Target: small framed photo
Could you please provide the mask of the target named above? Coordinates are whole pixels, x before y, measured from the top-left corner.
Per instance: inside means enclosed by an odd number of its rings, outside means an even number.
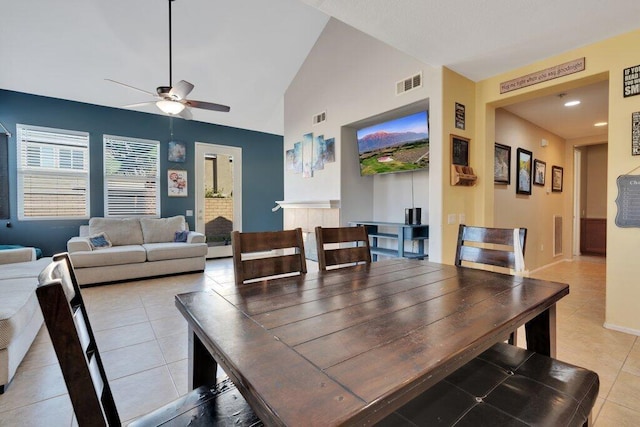
[[[177,162],[182,163],[186,161],[186,147],[184,143],[174,141],[170,141],[168,145],[168,162]]]
[[[531,195],[532,189],[531,181],[532,171],[532,165],[533,161],[532,156],[532,152],[521,148],[517,148],[517,159],[516,194],[522,194]]]
[[[188,191],[187,170],[176,170],[168,169],[168,197],[188,197]]]
[[[534,159],[534,178],[533,183],[536,185],[545,186],[546,167],[546,163],[538,159]]]
[[[511,156],[511,147],[506,145],[495,143],[494,160],[494,183],[499,184],[510,184]]]
[[[552,166],[552,191],[555,192],[562,192],[563,186],[563,168],[559,166]]]
[[[456,165],[465,166],[469,166],[469,144],[470,140],[466,138],[458,136],[450,135],[452,151],[451,154],[452,164]]]

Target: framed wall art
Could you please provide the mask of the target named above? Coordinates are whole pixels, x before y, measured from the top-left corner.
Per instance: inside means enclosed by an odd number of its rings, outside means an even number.
[[[534,177],[533,184],[538,185],[545,186],[546,167],[546,163],[538,159],[534,159]]]
[[[170,141],[168,145],[168,162],[177,162],[182,163],[186,161],[186,145],[183,143],[174,141]]]
[[[510,184],[511,156],[511,147],[506,145],[495,143],[494,160],[494,183],[499,184]]]
[[[552,166],[552,191],[555,192],[562,192],[563,188],[563,168],[559,166]]]
[[[532,169],[532,152],[521,148],[517,148],[517,155],[516,194],[522,194],[531,195],[532,189],[531,183]]]
[[[176,170],[168,169],[168,197],[188,197],[187,176],[187,170]]]

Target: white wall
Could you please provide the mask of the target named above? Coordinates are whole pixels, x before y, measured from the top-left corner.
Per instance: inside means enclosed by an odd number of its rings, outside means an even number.
[[[285,118],[284,151],[288,150],[308,132],[336,138],[336,163],[325,165],[324,170],[315,171],[312,179],[285,170],[285,200],[341,199],[341,224],[351,220],[373,220],[404,221],[404,207],[411,207],[412,181],[415,206],[423,209],[423,224],[428,221],[430,207],[429,177],[434,170],[369,177],[360,177],[355,135],[356,126],[373,117],[384,118],[386,113],[397,116],[399,112],[439,108],[440,102],[429,102],[441,97],[441,70],[423,63],[335,19],[331,19],[285,94]],[[398,96],[395,93],[396,82],[418,73],[423,72],[423,87]],[[327,121],[312,127],[312,116],[326,110]],[[441,145],[441,132],[433,132],[433,125],[430,134],[430,145]],[[430,111],[430,124],[436,123],[436,130],[441,128],[438,121],[441,114]]]

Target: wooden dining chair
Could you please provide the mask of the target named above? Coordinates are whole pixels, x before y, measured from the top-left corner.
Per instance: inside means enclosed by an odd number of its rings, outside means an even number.
[[[460,224],[459,229],[455,261],[455,265],[462,266],[472,262],[473,268],[480,264],[495,266],[510,270],[519,271],[524,270],[524,257],[527,229],[523,228],[516,229],[510,228],[497,228],[477,227]],[[517,334],[514,330],[509,337],[509,343],[515,345],[517,341]],[[517,241],[513,236],[518,235]],[[520,256],[520,262],[516,261]]]
[[[83,426],[121,426],[121,422],[100,355],[74,271],[68,253],[54,255],[52,262],[39,274],[39,285],[36,292],[47,328],[63,375],[78,425]],[[199,425],[232,425],[249,426],[260,425],[260,421],[229,379],[211,387],[203,386],[152,412],[138,418],[128,426],[134,427],[168,425],[176,426]],[[154,393],[151,385],[139,384],[140,393]]]
[[[359,263],[371,264],[371,256],[369,238],[365,226],[328,228],[317,226],[315,230],[318,257],[319,269],[324,271],[330,266]]]
[[[474,227],[460,224],[459,229],[455,261],[455,265],[460,266],[467,263],[490,265],[513,270],[524,270],[524,257],[527,229]],[[518,236],[518,240],[514,240],[514,229]],[[522,257],[519,263],[517,257]]]
[[[292,273],[302,274],[307,272],[303,238],[301,227],[291,230],[268,232],[243,232],[233,231],[231,236],[232,240],[234,272],[236,285],[242,285],[246,280],[260,279]]]

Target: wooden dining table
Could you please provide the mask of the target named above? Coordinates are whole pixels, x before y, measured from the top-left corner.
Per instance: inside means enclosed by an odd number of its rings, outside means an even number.
[[[505,339],[519,326],[526,325],[527,348],[552,356],[555,352],[555,303],[569,292],[569,285],[419,260],[389,259],[380,262],[241,285],[214,285],[210,290],[176,295],[175,303],[189,325],[189,380],[192,387],[215,382],[217,365],[221,366],[266,425],[308,426],[371,425],[390,414],[496,343]]]

